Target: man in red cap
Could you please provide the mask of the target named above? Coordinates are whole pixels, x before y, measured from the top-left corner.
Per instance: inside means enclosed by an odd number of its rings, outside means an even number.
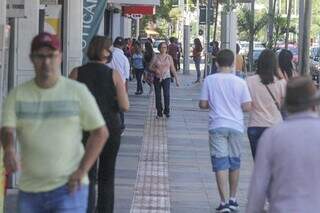
[[[109,133],[105,126],[105,122],[93,97],[85,86],[61,76],[60,71],[61,59],[60,42],[57,37],[48,33],[40,33],[32,41],[30,58],[34,66],[35,72],[35,78],[17,87],[10,92],[4,103],[2,118],[2,143],[4,150],[4,164],[7,171],[13,173],[20,170],[21,174],[19,184],[18,212],[22,213],[49,212],[63,212],[86,213],[88,189],[87,172],[96,160],[104,145]],[[90,131],[91,135],[88,140],[85,151],[81,142],[82,130]],[[16,133],[20,146],[21,161],[17,158],[14,141],[14,133]]]

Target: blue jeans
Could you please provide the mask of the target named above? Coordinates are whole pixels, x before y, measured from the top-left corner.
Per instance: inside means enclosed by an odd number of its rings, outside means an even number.
[[[253,158],[254,159],[255,159],[256,151],[258,146],[258,142],[260,138],[263,133],[267,128],[268,127],[249,127],[247,130],[247,132],[250,144],[252,154]]]
[[[161,81],[160,80],[159,78],[155,78],[154,83],[156,102],[156,107],[158,116],[159,115],[163,113],[165,114],[169,114],[170,112],[170,78],[167,78]],[[164,105],[164,109],[163,111],[162,98],[162,90],[163,89]]]
[[[216,129],[209,130],[209,145],[212,164],[212,168],[214,172],[226,170],[230,170],[232,171],[240,169],[240,165],[241,161],[240,159],[241,151],[241,146],[243,139],[243,133],[233,129],[227,128],[218,128]]]
[[[197,74],[197,81],[201,80],[200,79],[201,75],[200,67],[201,59],[194,59],[195,66]]]
[[[20,191],[18,197],[18,212],[21,213],[86,213],[88,194],[88,186],[82,185],[80,190],[72,194],[71,195],[66,184],[63,186],[58,188],[51,191],[45,192],[33,193]]]

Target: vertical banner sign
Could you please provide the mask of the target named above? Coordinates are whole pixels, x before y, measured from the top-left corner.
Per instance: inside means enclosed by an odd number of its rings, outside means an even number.
[[[83,0],[83,30],[82,41],[83,59],[83,63],[85,63],[87,59],[86,58],[86,51],[90,42],[93,37],[97,33],[100,26],[101,21],[104,15],[105,9],[107,4],[107,0]]]

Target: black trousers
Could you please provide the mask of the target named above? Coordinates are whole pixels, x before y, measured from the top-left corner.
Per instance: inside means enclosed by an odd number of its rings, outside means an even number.
[[[144,69],[135,69],[136,76],[137,82],[137,90],[135,91],[139,92],[143,92],[142,80],[143,72],[144,74]]]
[[[120,130],[115,134],[111,134],[106,144],[103,149],[102,153],[100,154],[99,161],[95,163],[89,172],[89,191],[88,202],[87,213],[113,213],[114,205],[114,188],[115,170],[116,160],[120,145],[121,138],[120,134]],[[98,182],[98,200],[96,197],[96,185]],[[97,199],[97,209],[94,208]]]
[[[154,83],[156,102],[156,106],[157,112],[158,114],[162,114],[162,112],[165,114],[169,114],[170,112],[170,78],[165,79],[160,82],[160,79],[156,78],[155,78]],[[163,89],[164,105],[164,110],[163,112],[162,97],[162,91]]]

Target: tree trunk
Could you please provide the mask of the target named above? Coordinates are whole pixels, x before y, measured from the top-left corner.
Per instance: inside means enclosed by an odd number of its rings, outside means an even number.
[[[276,6],[277,0],[269,0],[269,7],[268,12],[269,16],[268,25],[268,34],[267,39],[268,37],[267,43],[267,47],[271,49],[273,45],[273,36],[274,24],[274,20],[276,11]]]
[[[250,32],[249,49],[249,65],[248,70],[249,72],[253,72],[253,56],[254,40],[254,33],[255,17],[255,0],[252,0],[251,3],[251,8],[252,18],[250,22]]]
[[[287,17],[286,30],[285,45],[285,49],[288,49],[289,38],[290,22],[291,17],[292,5],[292,0],[289,0],[288,12]]]
[[[219,1],[217,0],[214,1],[215,6],[214,11],[215,9],[214,16],[215,14],[214,21],[214,29],[213,36],[213,40],[216,41],[217,27],[218,16],[219,6]]]
[[[305,0],[304,4],[304,8],[303,27],[303,31],[301,32],[302,36],[302,42],[300,47],[301,49],[301,57],[300,65],[299,67],[302,75],[308,75],[310,71],[309,66],[309,58],[310,38],[311,18],[311,16],[312,0]]]

